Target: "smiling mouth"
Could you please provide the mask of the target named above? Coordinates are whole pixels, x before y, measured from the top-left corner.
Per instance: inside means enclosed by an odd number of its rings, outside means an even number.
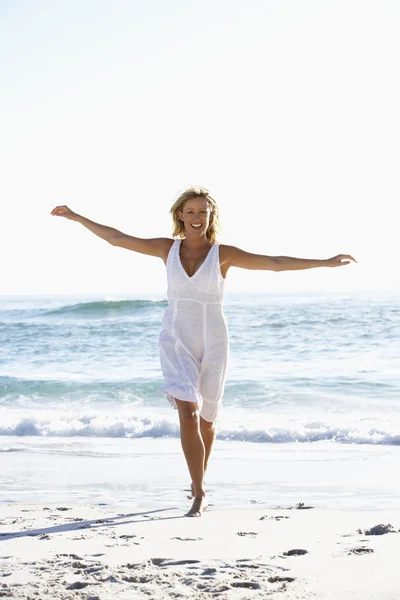
[[[200,224],[191,224],[191,227],[197,230],[201,229],[202,225]]]

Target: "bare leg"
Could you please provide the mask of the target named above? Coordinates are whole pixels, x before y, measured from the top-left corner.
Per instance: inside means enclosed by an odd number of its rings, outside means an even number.
[[[204,419],[200,415],[200,433],[203,440],[204,445],[205,449],[204,470],[204,476],[207,469],[209,459],[214,441],[216,436],[215,423],[209,422]],[[192,497],[195,497],[193,481],[191,485]]]
[[[200,416],[200,430],[203,441],[205,447],[205,451],[204,470],[206,472],[210,455],[214,441],[216,436],[215,423],[209,422],[204,419]]]
[[[207,507],[205,499],[204,480],[205,446],[200,431],[200,422],[197,404],[176,399],[176,403],[178,408],[180,423],[181,443],[193,484],[194,498],[193,504],[186,516],[195,517],[201,516],[203,510]]]

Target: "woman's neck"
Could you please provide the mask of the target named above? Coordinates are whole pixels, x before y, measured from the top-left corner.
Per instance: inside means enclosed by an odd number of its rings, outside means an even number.
[[[181,241],[184,242],[184,246],[189,249],[196,250],[200,250],[210,246],[213,245],[210,241],[206,236],[199,238],[194,239],[190,237],[186,237]]]

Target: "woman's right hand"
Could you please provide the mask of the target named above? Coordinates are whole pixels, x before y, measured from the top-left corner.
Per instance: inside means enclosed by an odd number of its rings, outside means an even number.
[[[51,212],[51,215],[64,217],[71,220],[75,220],[77,216],[77,214],[72,211],[68,206],[64,205],[60,206],[56,206]]]

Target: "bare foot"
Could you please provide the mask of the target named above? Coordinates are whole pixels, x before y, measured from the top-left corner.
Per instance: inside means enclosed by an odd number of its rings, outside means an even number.
[[[192,506],[190,510],[185,516],[188,517],[200,517],[202,516],[202,512],[207,509],[208,505],[205,496],[200,496],[202,497],[195,497]]]

